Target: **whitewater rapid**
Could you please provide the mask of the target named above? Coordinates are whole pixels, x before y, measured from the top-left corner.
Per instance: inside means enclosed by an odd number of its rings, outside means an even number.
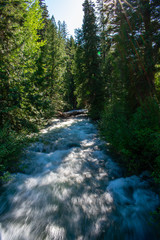
[[[10,182],[4,185],[1,191],[0,202],[0,240],[99,240],[103,239],[110,240],[156,240],[160,239],[159,227],[156,223],[152,221],[154,212],[160,203],[158,194],[153,191],[151,182],[142,175],[138,176],[124,177],[122,169],[111,158],[107,152],[106,143],[99,139],[96,127],[88,118],[83,117],[71,117],[67,119],[55,119],[50,126],[41,131],[39,141],[31,145],[26,151],[23,157],[23,164],[26,165],[24,172],[16,174]]]

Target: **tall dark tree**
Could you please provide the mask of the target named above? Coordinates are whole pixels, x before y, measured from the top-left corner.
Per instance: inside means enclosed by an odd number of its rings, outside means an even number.
[[[65,82],[65,98],[64,98],[67,103],[67,108],[70,109],[75,109],[77,104],[76,100],[75,91],[75,55],[76,49],[75,42],[73,38],[74,37],[69,37],[71,38],[67,40],[66,45],[66,53],[67,57],[66,62],[66,70],[64,78]]]
[[[84,5],[83,3],[84,16],[82,28],[83,33],[83,37],[84,59],[84,66],[85,64],[84,73],[84,77],[82,85],[83,87],[83,97],[87,104],[91,114],[93,118],[97,119],[102,108],[103,96],[103,82],[101,81],[100,74],[100,63],[98,55],[98,48],[99,40],[97,34],[97,30],[96,18],[95,14],[94,5],[91,1],[85,0]]]
[[[80,108],[85,106],[85,99],[83,97],[84,92],[83,91],[83,83],[85,78],[85,74],[84,69],[85,69],[84,58],[83,38],[83,33],[81,29],[76,29],[75,32],[75,41],[76,45],[75,60],[75,76],[74,80],[76,89],[75,90],[76,97],[77,101],[77,106],[80,107]]]
[[[108,1],[106,0],[104,6],[104,11],[106,16],[106,20],[108,32],[108,38],[111,38],[112,43],[111,48],[116,50],[118,54],[119,51],[119,59],[121,67],[120,72],[121,80],[124,76],[124,80],[123,82],[128,92],[128,99],[131,105],[133,104],[133,110],[144,101],[147,97],[151,96],[155,96],[155,85],[154,80],[155,68],[158,58],[159,40],[160,36],[159,32],[160,26],[159,18],[160,16],[159,12],[160,8],[159,4],[157,0],[153,1],[139,1],[135,0],[123,1]]]

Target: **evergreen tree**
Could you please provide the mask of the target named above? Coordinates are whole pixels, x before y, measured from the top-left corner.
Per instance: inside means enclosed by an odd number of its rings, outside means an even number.
[[[106,16],[107,30],[107,39],[110,35],[111,41],[111,48],[115,50],[119,56],[119,65],[121,65],[121,68],[119,68],[119,73],[120,79],[124,79],[122,85],[125,86],[128,95],[127,100],[130,106],[134,111],[138,105],[140,105],[147,97],[155,95],[155,88],[154,79],[155,67],[157,60],[159,45],[159,34],[158,29],[160,28],[159,23],[159,7],[158,1],[143,1],[132,0],[128,1],[105,1],[104,8]]]
[[[11,75],[13,71],[13,66],[11,61],[11,57],[13,53],[14,50],[20,46],[19,37],[18,39],[16,28],[22,29],[21,28],[21,27],[24,21],[24,16],[26,7],[25,2],[19,1],[7,1],[1,0],[0,3],[0,29],[1,27],[0,36],[0,126],[3,126],[6,120],[11,118],[9,117],[10,113],[12,109],[18,105],[19,95],[12,79]]]
[[[1,42],[0,46],[1,56],[1,100],[1,114],[2,126],[7,119],[14,127],[18,128],[19,120],[23,118],[27,113],[26,111],[29,106],[29,102],[33,101],[27,97],[29,97],[27,93],[33,88],[34,89],[33,85],[30,80],[35,69],[35,60],[37,57],[40,47],[43,43],[39,39],[38,31],[42,26],[41,16],[41,12],[39,8],[38,1],[31,1],[30,4],[26,1],[17,1],[12,0],[8,1],[0,1],[2,2],[0,10],[1,19],[0,22],[2,28],[1,35]]]
[[[84,78],[82,84],[83,91],[82,96],[82,97],[86,103],[86,104],[90,111],[91,116],[96,119],[97,118],[98,118],[103,106],[102,107],[103,97],[103,83],[101,78],[100,77],[100,65],[98,54],[98,45],[99,43],[97,33],[97,29],[94,5],[91,1],[85,0],[84,5],[83,3],[84,16],[82,28],[83,32],[83,37],[84,59]]]
[[[64,99],[65,93],[65,82],[64,77],[65,79],[66,63],[66,38],[64,35],[64,29],[58,29],[57,25],[53,16],[48,21],[47,26],[45,30],[45,40],[46,44],[41,50],[41,61],[38,62],[38,69],[36,74],[37,80],[42,92],[42,103],[41,110],[44,111],[44,117],[50,117],[56,112],[63,109],[65,103]]]
[[[75,41],[76,45],[75,60],[75,80],[74,78],[75,86],[75,93],[77,102],[77,106],[81,108],[81,107],[85,107],[86,103],[85,101],[86,101],[83,97],[84,92],[83,89],[83,82],[85,78],[85,74],[84,70],[85,66],[84,61],[84,56],[83,39],[83,33],[81,29],[76,29],[75,32]]]
[[[75,109],[77,104],[76,102],[75,91],[75,53],[76,49],[75,48],[75,43],[73,37],[69,37],[71,38],[67,40],[66,47],[66,53],[67,57],[66,64],[66,70],[64,78],[65,80],[65,98],[64,98],[68,106],[68,109]]]

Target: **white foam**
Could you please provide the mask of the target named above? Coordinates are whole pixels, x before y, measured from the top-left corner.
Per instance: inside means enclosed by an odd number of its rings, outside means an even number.
[[[120,239],[145,240],[146,235],[155,240],[158,235],[154,235],[154,228],[150,227],[147,221],[149,217],[150,211],[155,210],[159,202],[159,197],[152,191],[147,183],[140,178],[135,176],[127,178],[122,178],[122,172],[120,168],[104,151],[100,150],[104,142],[98,138],[95,126],[88,119],[72,118],[65,120],[55,120],[52,125],[42,131],[39,142],[32,145],[26,152],[26,161],[30,165],[24,174],[19,173],[15,177],[6,187],[6,191],[1,195],[0,200],[1,212],[3,213],[0,218],[1,224],[0,230],[2,240],[16,240],[21,239],[25,240],[78,239],[92,239],[94,240],[102,238],[111,240]],[[109,181],[112,177],[118,178],[112,181]]]

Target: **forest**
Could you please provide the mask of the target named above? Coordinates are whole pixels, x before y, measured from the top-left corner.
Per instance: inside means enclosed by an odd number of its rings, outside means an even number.
[[[19,164],[19,160],[24,148],[32,141],[29,137],[31,133],[39,131],[47,121],[65,111],[84,108],[88,109],[90,118],[98,123],[100,134],[110,145],[112,151],[119,155],[129,174],[137,174],[145,170],[151,171],[156,181],[160,183],[160,57],[160,0],[97,0],[97,8],[90,0],[85,0],[83,4],[84,15],[82,29],[75,29],[75,37],[69,36],[67,32],[67,26],[65,22],[55,21],[54,16],[50,17],[44,0],[0,0],[0,178],[4,179],[6,175],[17,171]]]

